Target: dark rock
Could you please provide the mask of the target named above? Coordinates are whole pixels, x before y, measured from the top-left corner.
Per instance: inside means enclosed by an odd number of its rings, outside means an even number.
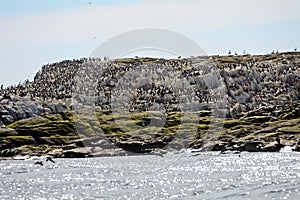
[[[244,151],[254,152],[261,151],[263,146],[263,143],[258,141],[248,141],[250,142],[245,142],[244,147]]]
[[[273,141],[275,142],[268,143],[268,144],[264,146],[262,150],[268,152],[279,152],[282,147],[277,141]]]
[[[296,144],[292,150],[295,151],[300,152],[300,145],[298,143],[297,146]]]
[[[219,142],[213,146],[211,150],[212,151],[223,151],[228,150],[226,148],[228,144],[227,142]]]
[[[58,157],[67,158],[82,158],[86,157],[91,154],[91,149],[89,148],[74,148],[76,149],[66,150],[62,152],[61,153]]]
[[[18,155],[21,151],[18,149],[3,149],[5,150],[0,151],[0,157],[12,157]]]

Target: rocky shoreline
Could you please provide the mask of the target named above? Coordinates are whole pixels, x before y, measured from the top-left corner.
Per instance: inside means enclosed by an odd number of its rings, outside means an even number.
[[[168,60],[149,58],[125,59],[103,62],[99,59],[85,59],[61,62],[44,66],[36,75],[33,82],[27,81],[16,86],[1,88],[0,97],[0,158],[10,158],[16,156],[32,156],[73,157],[155,154],[159,155],[188,148],[204,151],[228,151],[275,152],[286,146],[290,146],[295,151],[300,151],[300,52],[255,56],[218,56]],[[177,87],[167,87],[168,77],[171,77],[179,71],[181,76],[171,83]],[[150,74],[155,83],[149,84],[149,81],[134,76],[145,73]],[[96,88],[91,95],[87,95],[87,88]],[[86,75],[87,66],[91,66],[88,72],[94,76]],[[101,71],[96,67],[99,63],[103,65]],[[85,82],[78,82],[78,77],[84,78]],[[131,87],[136,88],[125,95],[123,91],[131,91]],[[125,76],[132,70],[138,72]],[[84,73],[79,71],[85,67]],[[207,65],[207,60],[212,63]]]
[[[292,147],[294,151],[300,151],[300,136],[299,132],[300,128],[300,103],[283,107],[286,112],[277,118],[269,115],[269,108],[262,109],[254,113],[247,113],[247,116],[239,119],[225,119],[222,132],[211,136],[212,141],[206,141],[201,136],[214,124],[209,124],[209,115],[200,117],[197,132],[194,137],[189,137],[182,135],[185,131],[189,132],[190,127],[183,131],[177,135],[170,133],[166,134],[162,133],[167,130],[177,130],[178,123],[163,128],[163,130],[154,135],[143,134],[138,136],[129,132],[126,134],[122,132],[117,132],[123,127],[114,127],[110,114],[102,115],[102,119],[108,120],[99,127],[106,130],[102,136],[96,135],[98,127],[93,126],[94,121],[90,120],[88,124],[75,125],[72,113],[68,112],[64,112],[57,114],[44,114],[15,122],[0,130],[1,138],[0,153],[1,157],[26,156],[39,156],[48,155],[54,157],[70,157],[105,156],[128,155],[151,154],[173,152],[179,151],[184,148],[201,149],[201,151],[238,151],[261,152],[276,152],[286,146]],[[138,124],[149,119],[148,116],[137,119],[133,122],[129,121],[126,123],[133,123]],[[77,128],[82,125],[86,131],[85,135],[78,135]],[[178,117],[179,113],[173,113],[174,117]],[[152,120],[157,120],[157,117],[153,117]]]

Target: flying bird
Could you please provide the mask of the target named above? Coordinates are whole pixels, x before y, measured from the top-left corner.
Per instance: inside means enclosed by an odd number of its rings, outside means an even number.
[[[33,164],[43,166],[43,162],[41,161],[37,161]]]
[[[49,162],[55,163],[55,162],[52,158],[48,156],[47,158],[46,156],[46,161],[51,161]]]

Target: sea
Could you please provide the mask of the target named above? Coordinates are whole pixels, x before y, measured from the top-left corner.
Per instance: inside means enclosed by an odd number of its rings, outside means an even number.
[[[48,162],[43,158],[38,158],[7,160],[0,161],[0,200],[25,199],[44,200],[65,199],[180,199],[239,199],[300,199],[300,152],[254,153],[244,152],[240,153],[200,152],[183,151],[164,155],[163,157],[155,155],[145,155],[87,158],[65,159],[67,158],[54,159],[55,163]],[[39,159],[43,162],[43,165],[35,164]]]

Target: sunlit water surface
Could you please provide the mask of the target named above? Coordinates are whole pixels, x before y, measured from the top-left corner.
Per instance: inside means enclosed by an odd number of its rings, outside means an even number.
[[[44,162],[44,166],[34,165],[35,160],[10,160],[0,161],[0,199],[121,199],[300,199],[300,153],[291,152],[287,153],[257,153],[223,154],[208,152],[195,156],[191,153],[170,154],[163,157],[148,155],[120,157],[110,157],[75,159],[55,159],[56,163]]]

